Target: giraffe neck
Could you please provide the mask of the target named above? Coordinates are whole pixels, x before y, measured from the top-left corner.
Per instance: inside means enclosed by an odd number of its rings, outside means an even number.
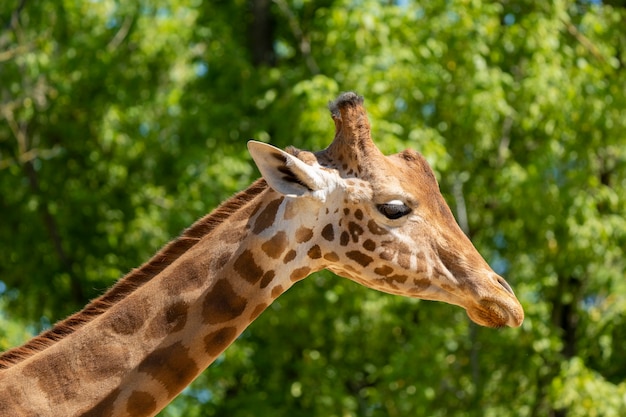
[[[149,416],[155,414],[164,407],[203,370],[212,363],[267,306],[294,283],[322,266],[315,264],[310,257],[291,248],[313,237],[314,220],[295,216],[284,198],[267,189],[236,211],[223,216],[223,221],[160,272],[95,318],[43,350],[0,372],[0,415],[41,415],[72,415]],[[295,236],[293,243],[288,236]],[[298,225],[292,220],[297,217]]]

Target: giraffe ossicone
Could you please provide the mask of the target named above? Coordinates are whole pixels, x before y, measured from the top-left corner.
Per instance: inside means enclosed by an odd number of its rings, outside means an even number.
[[[371,139],[369,121],[360,95],[343,92],[329,107],[335,124],[335,137],[327,149],[315,152],[294,149],[283,150],[252,140],[247,146],[263,177],[200,220],[155,255],[151,260],[122,279],[110,290],[77,313],[23,345],[0,355],[0,415],[23,416],[152,416],[167,405],[192,380],[218,357],[264,309],[296,282],[323,268],[374,289],[398,295],[445,302],[463,307],[474,322],[489,327],[520,326],[524,317],[522,306],[505,280],[494,272],[459,228],[442,196],[431,168],[419,153],[409,150],[390,156],[382,155]]]

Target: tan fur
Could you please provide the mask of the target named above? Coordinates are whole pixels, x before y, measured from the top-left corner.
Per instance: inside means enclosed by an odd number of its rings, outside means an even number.
[[[168,244],[142,266],[132,271],[119,281],[107,292],[87,305],[84,309],[61,321],[52,328],[32,339],[25,344],[2,353],[0,357],[0,369],[5,369],[45,349],[56,342],[70,335],[78,329],[102,314],[113,305],[124,298],[161,272],[232,214],[268,187],[263,179],[259,179],[248,189],[235,195],[230,199],[224,202],[214,211],[199,220],[183,232],[181,236]]]

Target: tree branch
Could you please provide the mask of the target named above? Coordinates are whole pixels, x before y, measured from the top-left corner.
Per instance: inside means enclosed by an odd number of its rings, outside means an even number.
[[[16,22],[25,6],[26,0],[20,0],[20,1],[17,7],[13,12],[10,17],[4,25],[3,30],[6,30],[12,27]]]
[[[21,45],[9,50],[4,51],[0,52],[0,62],[8,61],[12,59],[16,56],[23,54],[31,49],[31,45]]]
[[[124,40],[127,36],[131,29],[134,18],[133,16],[126,16],[121,26],[109,43],[107,45],[107,50],[110,52],[116,49]]]
[[[569,33],[599,61],[604,64],[608,63],[603,56],[593,43],[583,34],[579,31],[575,25],[562,19],[561,20],[566,27]]]

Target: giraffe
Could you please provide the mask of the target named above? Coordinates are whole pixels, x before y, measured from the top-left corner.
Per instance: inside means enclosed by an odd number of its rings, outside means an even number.
[[[153,416],[217,358],[270,303],[296,283],[317,270],[327,269],[371,288],[393,294],[445,302],[462,307],[476,324],[492,327],[520,326],[524,317],[522,306],[505,280],[490,268],[456,223],[439,190],[433,171],[419,153],[409,150],[390,156],[382,155],[371,139],[370,126],[362,97],[348,91],[328,105],[335,125],[335,137],[327,149],[315,153],[291,147],[283,150],[261,142],[249,141],[248,148],[263,177],[188,228],[184,233],[86,307],[20,347],[9,350],[0,357],[0,416]]]

